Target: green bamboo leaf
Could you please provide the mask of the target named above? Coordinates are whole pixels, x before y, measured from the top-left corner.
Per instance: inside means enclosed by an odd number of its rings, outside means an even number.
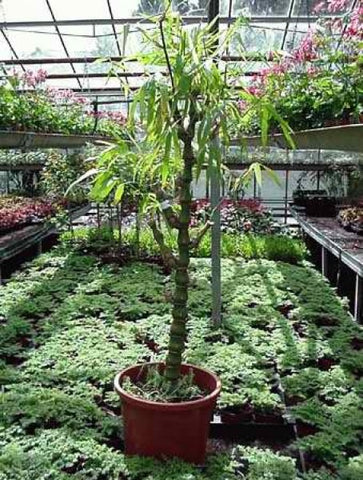
[[[260,164],[256,162],[253,164],[253,168],[257,184],[260,186],[262,185],[262,179],[261,164]]]
[[[125,186],[124,184],[120,184],[116,189],[115,193],[114,198],[115,203],[119,203],[120,202],[122,198],[124,193]]]
[[[278,176],[275,171],[270,168],[266,166],[263,166],[263,168],[271,179],[278,185],[281,186],[281,182],[279,177]]]
[[[76,186],[83,182],[87,179],[98,174],[99,173],[99,169],[95,168],[92,168],[82,175],[75,181],[69,186],[66,192],[66,195]]]

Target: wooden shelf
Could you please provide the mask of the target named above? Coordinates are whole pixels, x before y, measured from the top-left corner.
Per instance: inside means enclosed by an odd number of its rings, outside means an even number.
[[[13,149],[58,148],[78,148],[83,146],[87,143],[93,143],[110,141],[110,138],[98,136],[86,135],[70,135],[47,133],[23,132],[0,131],[0,148],[5,149]]]
[[[352,125],[346,125],[314,129],[296,132],[292,136],[297,149],[306,150],[316,149],[344,151],[351,152],[363,152],[363,124],[356,124]],[[290,147],[283,134],[269,135],[267,145],[285,149]],[[261,136],[251,136],[240,139],[249,146],[262,147]],[[241,141],[234,140],[232,145],[239,145]]]

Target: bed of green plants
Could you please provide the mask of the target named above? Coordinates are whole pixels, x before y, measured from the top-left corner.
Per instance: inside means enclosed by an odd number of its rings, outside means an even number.
[[[284,234],[257,234],[247,233],[243,235],[235,233],[222,233],[221,244],[221,255],[226,258],[239,257],[246,259],[262,258],[279,261],[285,261],[291,263],[297,263],[307,258],[307,250],[303,241]],[[117,248],[119,244],[119,231],[104,227],[100,229],[84,227],[70,232],[65,232],[61,240],[71,248],[77,248],[78,250],[98,253],[108,251],[113,247]],[[128,249],[129,253],[135,252],[137,243],[139,251],[148,256],[159,256],[159,248],[149,228],[142,228],[139,235],[138,239],[134,228],[129,228],[122,232],[121,247]],[[207,233],[194,253],[195,257],[209,258],[211,253],[211,235]],[[175,232],[166,230],[164,234],[167,245],[176,251],[177,241]]]
[[[103,264],[97,256],[73,251],[66,245],[42,255],[19,271],[0,291],[0,380],[2,387],[0,398],[0,480],[78,479],[113,480],[301,480],[358,480],[363,474],[363,456],[360,448],[363,423],[360,401],[362,394],[362,332],[352,321],[343,303],[319,274],[306,264],[295,265],[263,259],[243,260],[223,259],[223,324],[217,331],[210,324],[211,299],[209,259],[200,258],[193,260],[190,301],[192,331],[186,355],[187,361],[206,366],[222,377],[223,389],[218,405],[219,413],[249,404],[255,416],[262,413],[285,414],[285,405],[275,388],[276,371],[280,375],[287,401],[298,421],[315,427],[315,432],[280,448],[279,452],[269,449],[263,438],[257,444],[243,445],[211,443],[207,465],[203,470],[177,462],[159,463],[148,459],[126,458],[122,452],[122,429],[118,399],[112,388],[115,372],[134,363],[163,358],[166,346],[171,281],[158,265],[132,262],[122,266]],[[300,472],[297,451],[298,444],[306,453],[308,473]]]

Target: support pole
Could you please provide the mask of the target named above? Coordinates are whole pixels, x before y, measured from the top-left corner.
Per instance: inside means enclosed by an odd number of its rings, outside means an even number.
[[[211,207],[213,211],[215,209],[212,220],[213,222],[211,236],[212,234],[211,255],[212,285],[212,321],[215,326],[220,325],[221,321],[221,227],[219,203],[220,203],[220,186],[219,173],[216,166],[212,168],[211,177]],[[218,142],[218,138],[212,141]]]
[[[362,315],[363,293],[363,279],[357,273],[356,277],[355,288],[355,292],[354,313],[354,318],[358,323],[361,319]]]
[[[219,205],[221,194],[219,173],[217,165],[213,165],[211,172],[211,185],[210,189],[211,201],[211,206],[212,210],[215,209],[212,220],[213,222],[211,236],[212,243],[211,246],[211,259],[212,281],[212,321],[215,326],[220,325],[221,321],[221,245],[220,214]],[[211,0],[209,4],[208,21],[211,22],[217,18],[213,27],[214,33],[218,33],[219,29],[219,24],[218,17],[220,8],[219,0]],[[220,142],[218,137],[211,140],[215,143],[215,148],[220,148]]]
[[[289,171],[290,170],[286,169],[285,182],[285,200],[284,223],[287,224],[288,214],[288,197],[289,179]]]
[[[328,253],[326,248],[322,246],[321,249],[321,260],[322,264],[321,268],[322,270],[322,274],[324,277],[328,277],[328,260],[327,253]]]

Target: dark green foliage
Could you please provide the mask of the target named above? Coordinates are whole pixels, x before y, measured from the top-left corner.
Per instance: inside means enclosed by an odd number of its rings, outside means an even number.
[[[61,247],[27,265],[5,286],[0,289],[1,349],[5,361],[0,364],[1,394],[1,433],[0,480],[80,479],[113,480],[233,480],[241,478],[247,480],[300,480],[292,460],[261,449],[238,449],[233,453],[211,457],[205,472],[178,462],[164,464],[142,459],[127,459],[109,445],[122,447],[119,402],[112,385],[114,373],[136,362],[164,360],[167,347],[170,319],[168,300],[172,292],[172,278],[166,277],[157,266],[140,263],[131,263],[122,267],[101,264],[96,257],[77,254]],[[318,426],[321,431],[300,440],[301,447],[321,460],[341,468],[343,480],[358,480],[360,473],[359,447],[362,422],[359,402],[363,388],[355,377],[363,356],[351,347],[353,338],[360,338],[361,330],[353,324],[343,304],[321,276],[308,265],[299,266],[265,260],[223,260],[223,325],[217,330],[210,325],[210,263],[208,259],[194,259],[191,268],[189,338],[185,357],[187,361],[208,367],[222,376],[223,388],[217,409],[251,404],[255,412],[283,412],[283,403],[273,388],[275,359],[287,395],[300,397],[301,401],[293,410],[298,419]],[[340,480],[339,475],[330,477],[322,470],[315,475],[306,476],[306,480]],[[326,370],[318,369],[321,358],[331,358],[337,363]],[[328,327],[323,323],[331,317],[335,320]],[[357,456],[348,465],[348,454]]]

